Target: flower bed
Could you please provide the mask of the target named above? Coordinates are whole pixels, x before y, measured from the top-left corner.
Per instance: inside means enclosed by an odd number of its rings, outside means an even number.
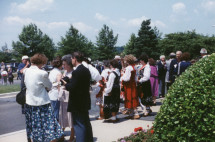
[[[152,142],[153,140],[153,136],[154,132],[153,127],[149,128],[149,125],[147,125],[148,129],[143,129],[142,127],[138,127],[134,129],[134,132],[133,132],[128,136],[121,138],[118,139],[117,142]]]

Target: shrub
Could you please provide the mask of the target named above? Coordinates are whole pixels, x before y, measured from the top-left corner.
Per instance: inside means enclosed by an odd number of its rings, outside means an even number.
[[[180,141],[183,142],[214,141],[215,139],[215,54],[212,54],[210,57],[204,58],[197,62],[185,71],[181,76],[177,78],[175,82],[171,87],[167,94],[162,106],[161,106],[160,110],[155,119],[154,126],[154,133],[155,141],[172,142]]]

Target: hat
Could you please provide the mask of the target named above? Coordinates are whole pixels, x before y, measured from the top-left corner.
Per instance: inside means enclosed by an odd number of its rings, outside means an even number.
[[[207,50],[204,48],[203,47],[200,51],[201,54],[207,54]]]
[[[170,56],[176,56],[176,54],[172,52],[171,54],[170,52]]]
[[[121,59],[120,56],[116,55],[114,59]]]
[[[26,55],[24,56],[22,56],[22,60],[27,59],[28,59],[30,58]]]

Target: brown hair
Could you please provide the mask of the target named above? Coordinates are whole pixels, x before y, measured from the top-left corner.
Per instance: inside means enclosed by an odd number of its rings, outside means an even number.
[[[181,60],[184,61],[182,60],[189,61],[190,59],[190,53],[186,52],[182,53],[182,55]]]
[[[44,54],[40,53],[36,53],[33,57],[32,56],[30,60],[31,62],[32,63],[36,65],[45,64],[46,64],[48,60],[48,59]]]
[[[133,55],[129,54],[130,55],[126,55],[124,58],[124,62],[125,61],[129,64],[134,64],[136,59]]]
[[[148,61],[150,66],[155,66],[156,64],[155,60],[153,58],[149,58]]]
[[[114,59],[110,61],[110,65],[114,66],[112,67],[115,68],[119,68],[119,64],[117,60],[115,59]]]
[[[57,56],[52,62],[52,66],[57,68],[61,66],[62,66],[62,61],[60,56]]]

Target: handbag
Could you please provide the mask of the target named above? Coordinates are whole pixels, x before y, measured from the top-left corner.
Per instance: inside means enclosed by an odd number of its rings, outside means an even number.
[[[25,87],[23,88],[22,88],[20,92],[16,95],[16,101],[18,104],[23,105],[26,103],[26,87]]]
[[[16,95],[16,102],[21,105],[24,105],[26,102],[26,87],[24,81],[25,76],[24,74],[21,80],[21,83],[23,83],[23,85],[20,92]]]

